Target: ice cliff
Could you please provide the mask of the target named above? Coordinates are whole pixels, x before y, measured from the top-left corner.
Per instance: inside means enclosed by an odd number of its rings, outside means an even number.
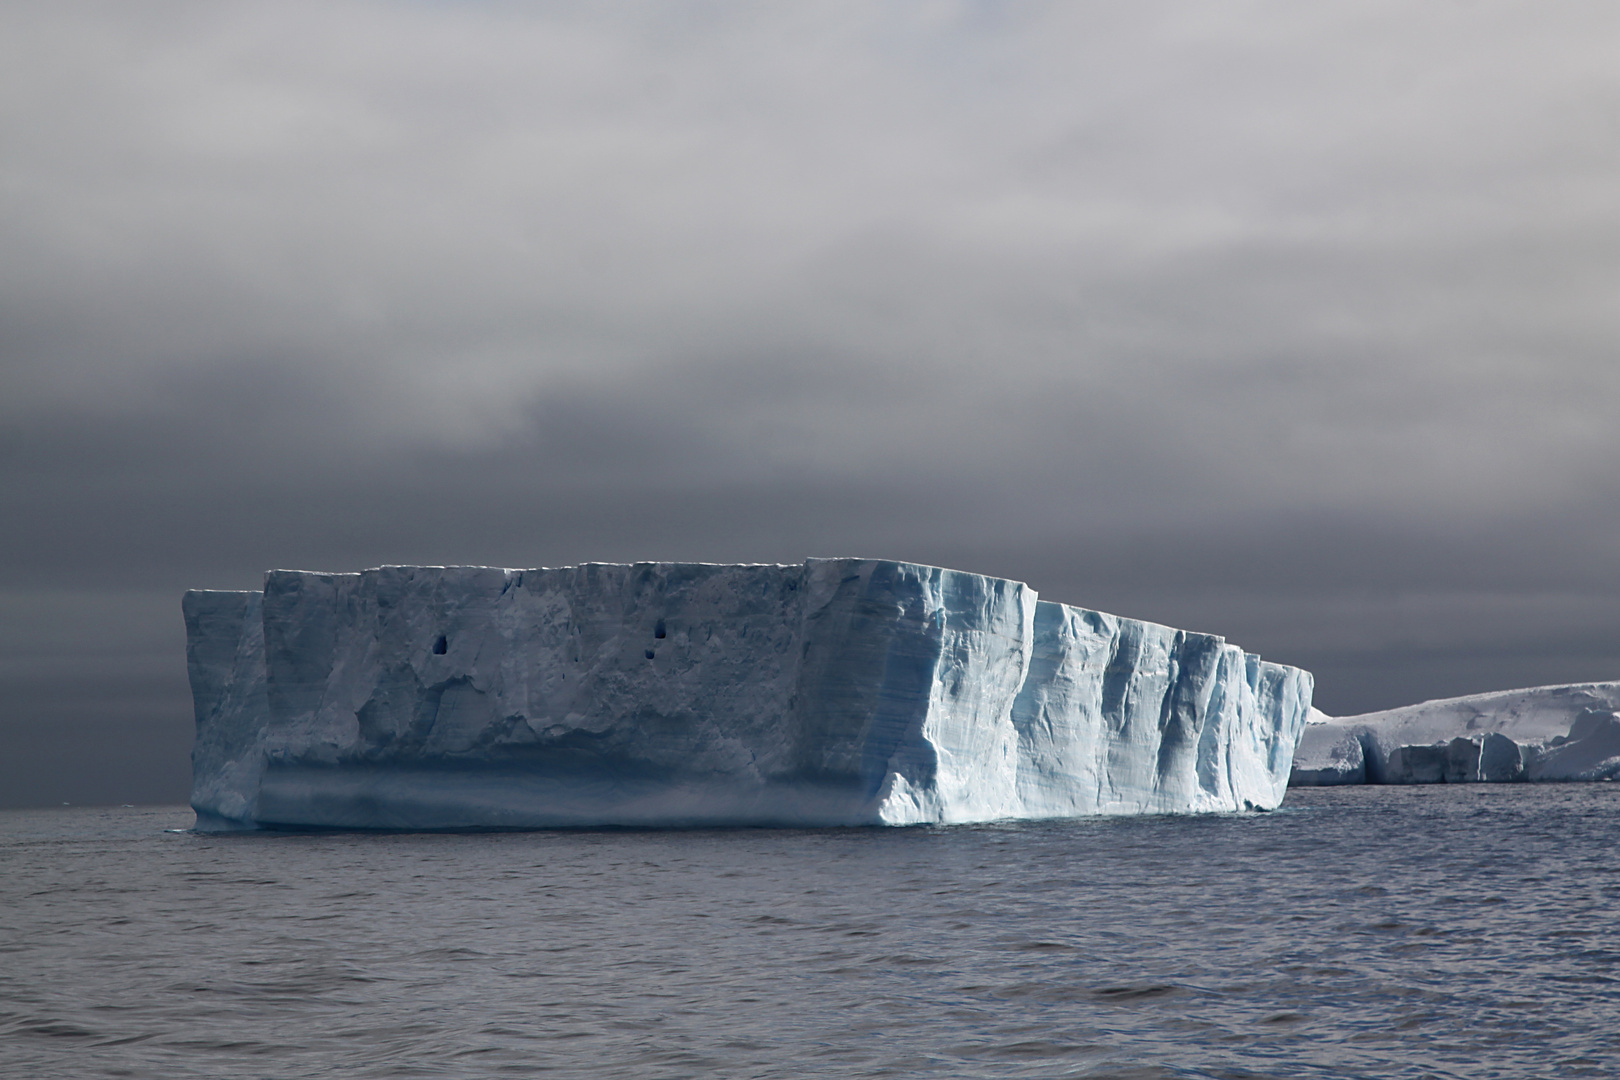
[[[1038,600],[1035,590],[1019,582],[900,562],[819,558],[801,565],[595,564],[549,569],[386,567],[349,575],[270,571],[263,592],[189,592],[183,601],[197,725],[192,801],[201,827],[481,828],[485,827],[901,824],[1276,807],[1313,692],[1309,672],[1261,661],[1221,639]]]
[[[1620,775],[1620,681],[1531,688],[1440,700],[1369,714],[1332,719],[1314,711],[1296,750],[1290,783],[1295,786],[1373,783],[1394,784],[1480,782],[1609,780]]]

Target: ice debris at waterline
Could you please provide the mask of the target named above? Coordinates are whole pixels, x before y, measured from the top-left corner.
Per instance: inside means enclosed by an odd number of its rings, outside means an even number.
[[[183,600],[197,725],[192,802],[204,830],[268,826],[364,828],[906,824],[1088,815],[1269,809],[1280,803],[1314,686],[1308,671],[1261,661],[1220,638],[1043,601],[1024,583],[902,562],[815,558],[802,565],[636,563],[525,570],[393,566],[347,574],[270,571],[263,592],[190,591]]]
[[[1330,718],[1314,711],[1296,750],[1290,783],[1294,786],[1484,782],[1613,780],[1620,773],[1620,681],[1552,686],[1471,695],[1349,717]]]

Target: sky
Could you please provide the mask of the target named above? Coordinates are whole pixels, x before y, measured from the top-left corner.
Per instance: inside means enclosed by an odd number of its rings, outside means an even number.
[[[905,559],[1027,580],[1043,597],[1212,633],[1316,675],[1318,708],[1338,716],[1475,691],[1620,677],[1620,6],[1607,2],[1354,2],[505,4],[467,2],[63,3],[0,7],[0,807],[186,800],[192,722],[179,602],[185,588],[255,588],[269,567],[351,571],[386,563],[560,565],[589,560],[793,561],[836,554]]]

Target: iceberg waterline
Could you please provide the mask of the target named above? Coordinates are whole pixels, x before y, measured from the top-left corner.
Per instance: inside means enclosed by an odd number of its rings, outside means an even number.
[[[476,567],[387,567],[346,575],[272,570],[262,592],[189,591],[183,603],[197,724],[192,801],[200,828],[307,827],[374,828],[916,824],[1090,815],[1271,809],[1281,801],[1313,691],[1310,673],[1249,655],[1219,638],[1045,601],[1021,582],[891,560],[813,559],[799,565],[646,563],[517,570]]]

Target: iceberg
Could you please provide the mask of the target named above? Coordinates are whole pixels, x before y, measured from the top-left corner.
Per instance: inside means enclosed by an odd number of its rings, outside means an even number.
[[[1620,776],[1620,681],[1527,688],[1439,700],[1368,714],[1333,719],[1313,710],[1294,756],[1289,785],[1376,784],[1609,780]]]
[[[1281,801],[1314,686],[1309,672],[1265,661],[1215,637],[1044,601],[1025,583],[903,562],[814,558],[802,564],[600,563],[541,569],[388,566],[351,574],[269,571],[262,592],[189,591],[183,601],[196,720],[192,801],[201,830],[289,827],[398,829],[894,825],[1108,814],[1220,812],[1275,808]]]

